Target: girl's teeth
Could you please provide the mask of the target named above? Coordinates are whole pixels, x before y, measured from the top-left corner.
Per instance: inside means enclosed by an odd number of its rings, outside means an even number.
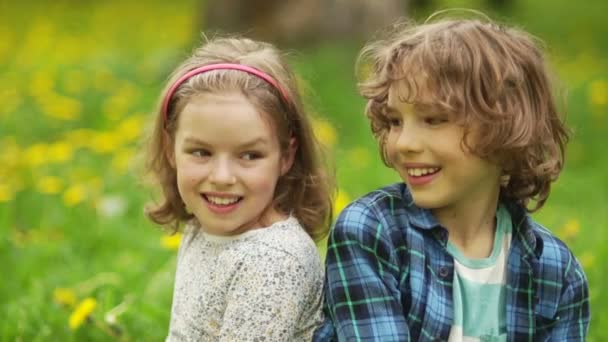
[[[237,202],[239,198],[237,197],[229,198],[221,197],[217,197],[207,196],[208,199],[211,203],[219,205],[229,205]]]

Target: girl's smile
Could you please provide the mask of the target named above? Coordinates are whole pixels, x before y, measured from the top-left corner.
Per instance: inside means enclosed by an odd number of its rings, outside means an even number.
[[[231,212],[236,209],[238,205],[243,198],[240,196],[236,196],[228,194],[214,193],[203,193],[202,196],[203,200],[205,200],[210,211],[211,211],[217,214],[227,214]]]

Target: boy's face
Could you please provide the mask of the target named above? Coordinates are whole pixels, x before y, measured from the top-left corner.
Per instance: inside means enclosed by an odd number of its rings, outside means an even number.
[[[497,199],[500,187],[501,168],[496,164],[480,158],[464,149],[462,142],[465,127],[455,122],[455,118],[445,113],[423,112],[415,110],[414,106],[399,99],[399,85],[394,83],[389,90],[387,114],[390,124],[386,145],[389,160],[408,186],[415,202],[420,207],[430,209],[436,214],[440,211],[457,212],[477,203],[481,205]],[[478,134],[484,134],[473,129],[467,138],[473,147]]]

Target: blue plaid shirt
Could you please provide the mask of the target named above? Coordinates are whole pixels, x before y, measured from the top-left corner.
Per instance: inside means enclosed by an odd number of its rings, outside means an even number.
[[[447,341],[453,320],[452,284],[454,273],[453,257],[446,251],[448,234],[429,211],[415,206],[407,188],[402,182],[375,191],[353,202],[340,215],[329,237],[327,256],[326,293],[326,323],[316,333],[314,341]],[[580,265],[566,245],[530,218],[522,207],[508,201],[503,201],[512,217],[513,235],[508,259],[506,297],[507,340],[512,341],[581,341],[585,339],[589,321],[589,307],[587,279]]]

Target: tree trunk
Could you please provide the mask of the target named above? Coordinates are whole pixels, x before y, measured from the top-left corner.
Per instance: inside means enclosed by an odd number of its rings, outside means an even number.
[[[268,41],[279,44],[287,44],[291,45],[344,39],[353,40],[365,40],[370,38],[373,33],[398,19],[406,14],[407,0],[207,0],[204,12],[204,26],[206,32],[215,32],[238,33],[253,38]]]

